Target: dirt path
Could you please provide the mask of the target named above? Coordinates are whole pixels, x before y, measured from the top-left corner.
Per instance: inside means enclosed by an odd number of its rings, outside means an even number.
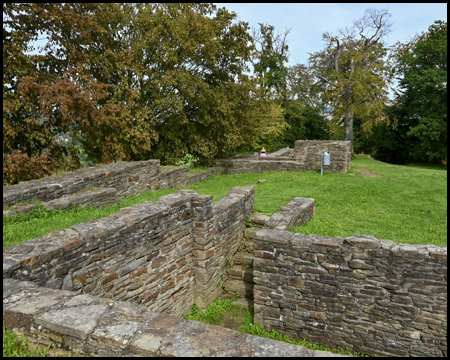
[[[368,169],[362,168],[354,169],[354,170],[360,172],[359,176],[366,177],[383,177],[382,175],[376,174],[371,173]]]

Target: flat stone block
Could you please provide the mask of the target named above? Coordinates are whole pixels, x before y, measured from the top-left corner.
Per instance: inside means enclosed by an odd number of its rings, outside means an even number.
[[[97,320],[107,311],[108,307],[105,305],[94,305],[90,306],[78,306],[50,311],[35,319],[37,324],[42,326],[47,329],[65,335],[72,336],[79,339],[84,340],[92,333],[97,325]]]

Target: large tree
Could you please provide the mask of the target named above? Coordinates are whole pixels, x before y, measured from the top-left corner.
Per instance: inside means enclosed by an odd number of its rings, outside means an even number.
[[[266,116],[278,113],[269,102],[270,94],[257,77],[244,76],[253,48],[247,22],[235,22],[236,14],[209,4],[138,4],[19,3],[3,5],[4,22],[3,33],[3,131],[4,177],[9,183],[39,177],[59,168],[75,168],[81,165],[77,155],[80,145],[91,161],[98,162],[158,158],[167,163],[175,161],[187,153],[203,157],[224,156],[240,145],[250,144],[268,127],[274,129],[283,124],[279,116]],[[39,37],[47,38],[46,44],[37,55],[30,53],[32,43]],[[58,143],[57,138],[64,133],[70,140],[67,144]]]
[[[76,144],[81,144],[93,160],[105,162],[130,158],[131,154],[150,148],[156,137],[150,123],[143,120],[142,109],[136,108],[133,99],[137,92],[124,80],[128,66],[135,66],[132,54],[120,46],[120,27],[123,23],[121,6],[114,4],[99,4],[17,3],[3,5],[4,22],[3,27],[3,159],[4,178],[10,183],[42,176],[58,169],[72,169],[80,166]],[[36,50],[34,42],[39,39],[46,39],[45,44]],[[57,138],[62,134],[70,140],[66,143],[58,143]]]
[[[399,85],[396,95],[398,106],[396,119],[402,127],[408,126],[407,135],[414,146],[409,149],[410,159],[416,161],[440,161],[447,160],[447,23],[443,21],[436,21],[427,31],[416,37],[407,44],[397,43],[395,55],[397,61],[395,69],[399,81]]]
[[[248,69],[247,65],[253,50],[252,39],[248,32],[248,23],[236,20],[236,14],[210,4],[191,4],[173,4],[139,5],[132,34],[139,40],[132,41],[135,45],[134,50],[139,56],[142,69],[138,76],[139,88],[142,95],[141,101],[156,114],[155,129],[159,135],[159,141],[151,155],[169,164],[187,153],[200,157],[207,158],[228,155],[239,146],[248,145],[265,129],[265,123],[273,119],[265,115],[272,110],[268,100],[270,94],[258,79],[244,74]]]
[[[385,58],[387,51],[384,40],[390,28],[388,21],[390,15],[387,10],[367,9],[363,17],[353,23],[353,27],[340,30],[338,35],[333,36],[329,33],[322,34],[326,45],[324,50],[311,54],[309,60],[317,76],[327,87],[324,96],[333,110],[333,121],[336,126],[344,125],[345,140],[353,141],[353,120],[356,114],[363,122],[363,128],[369,132],[374,123],[378,123],[386,119],[383,111],[387,96],[387,68]]]
[[[254,73],[263,77],[266,81],[273,94],[279,99],[286,100],[287,72],[286,64],[289,56],[289,47],[287,44],[287,39],[290,29],[285,30],[284,34],[274,33],[275,29],[274,25],[259,23],[259,28],[253,28],[252,33],[253,41],[255,46],[252,61]]]

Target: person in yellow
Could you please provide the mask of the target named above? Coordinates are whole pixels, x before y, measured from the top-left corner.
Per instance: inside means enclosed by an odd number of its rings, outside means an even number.
[[[262,157],[266,157],[266,151],[264,147],[263,146],[260,152],[260,156]]]

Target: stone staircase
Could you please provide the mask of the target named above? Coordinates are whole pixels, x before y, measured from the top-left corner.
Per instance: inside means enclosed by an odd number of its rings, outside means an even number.
[[[266,228],[282,230],[289,230],[291,226],[299,226],[307,222],[314,216],[315,210],[315,201],[311,198],[304,198],[296,197],[287,205],[281,207],[279,212],[272,215],[269,214],[257,213],[250,216],[252,227],[248,228],[244,231],[244,237],[238,249],[233,258],[229,260],[229,265],[227,271],[227,276],[224,280],[223,287],[223,291],[220,297],[224,299],[237,298],[237,303],[249,307],[253,307],[253,290],[254,286],[253,277],[253,263],[254,257],[253,253],[254,247],[254,235],[257,230],[265,227]]]
[[[227,277],[224,283],[224,291],[221,298],[228,299],[233,297],[238,299],[237,303],[246,306],[253,306],[253,258],[254,242],[244,238],[240,246],[233,259],[229,263],[229,267],[227,270]]]

